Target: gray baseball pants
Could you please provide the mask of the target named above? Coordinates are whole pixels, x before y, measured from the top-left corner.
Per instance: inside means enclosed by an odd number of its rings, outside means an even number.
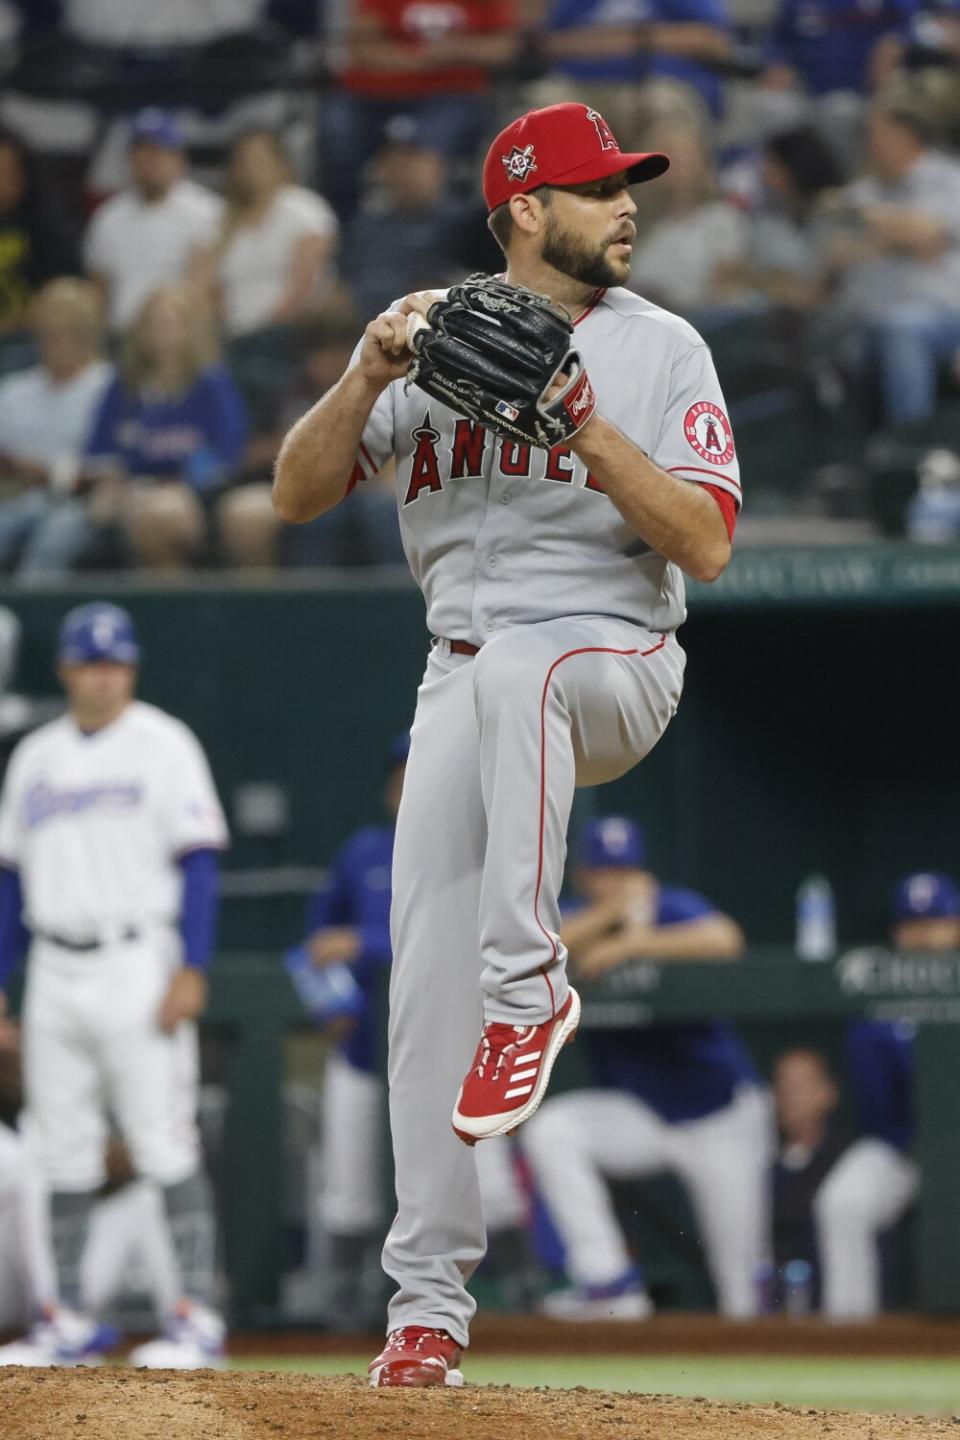
[[[444,640],[432,648],[418,698],[394,852],[389,1085],[398,1210],[383,1251],[384,1268],[399,1286],[389,1306],[389,1330],[411,1324],[444,1329],[465,1345],[475,1305],[465,1286],[486,1248],[475,1156],[451,1131],[451,1111],[486,1019],[516,1024],[542,1023],[564,1004],[567,992],[558,900],[566,857],[566,833],[575,787],[606,782],[626,773],[654,747],[678,707],[686,656],[677,641],[614,618],[586,616],[521,625],[501,631],[473,657],[451,654]]]

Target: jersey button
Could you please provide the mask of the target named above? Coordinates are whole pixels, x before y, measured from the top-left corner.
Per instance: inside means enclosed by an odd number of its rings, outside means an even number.
[[[512,500],[512,497],[510,493],[504,493],[500,496],[499,503],[505,506],[510,504]]]
[[[490,568],[495,568],[498,564],[498,557],[495,555],[491,555],[488,559],[488,564]]]
[[[484,630],[491,633],[494,629],[494,622],[489,620],[484,625]]]

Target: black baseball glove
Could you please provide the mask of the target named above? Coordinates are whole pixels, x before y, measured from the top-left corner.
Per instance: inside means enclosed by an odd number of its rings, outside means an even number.
[[[513,440],[548,449],[568,442],[593,414],[596,402],[590,380],[572,343],[573,327],[568,314],[557,309],[545,295],[478,273],[450,289],[445,298],[432,304],[427,314],[427,323],[410,336],[415,358],[407,374],[407,385],[413,383],[460,414],[481,422],[488,429]],[[548,393],[561,376],[563,388],[548,401]]]

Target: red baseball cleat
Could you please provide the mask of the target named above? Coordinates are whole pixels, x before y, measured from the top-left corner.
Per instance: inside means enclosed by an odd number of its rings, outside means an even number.
[[[410,1326],[397,1329],[389,1334],[385,1348],[368,1367],[371,1385],[376,1388],[399,1387],[462,1386],[465,1380],[459,1367],[463,1350],[446,1330]]]
[[[577,992],[571,988],[564,1006],[551,1020],[533,1026],[516,1026],[495,1022],[486,1024],[471,1068],[461,1087],[451,1121],[456,1134],[471,1147],[479,1140],[510,1133],[535,1113],[543,1098],[555,1060],[563,1046],[573,1039],[579,1022],[581,1005]]]

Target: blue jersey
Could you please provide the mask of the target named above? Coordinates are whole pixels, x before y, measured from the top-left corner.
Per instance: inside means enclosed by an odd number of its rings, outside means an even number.
[[[372,997],[380,971],[392,962],[390,933],[391,878],[394,830],[386,826],[368,826],[360,829],[347,841],[333,860],[325,883],[313,897],[308,908],[307,927],[308,936],[325,927],[350,927],[360,933],[361,951],[349,967],[367,999],[363,1012],[342,1045],[343,1056],[356,1068],[371,1072],[375,1069],[376,1051]]]
[[[849,1081],[861,1132],[865,1135],[881,1139],[901,1150],[908,1150],[912,1144],[914,1129],[913,1107],[915,1040],[914,1026],[906,1024],[864,1020],[851,1023],[846,1032],[846,1060]]]
[[[786,63],[797,72],[807,92],[816,95],[839,91],[865,92],[868,87],[866,71],[871,52],[880,38],[889,34],[905,34],[912,18],[920,10],[920,0],[781,0],[781,8],[772,34],[769,58]]]
[[[633,23],[679,23],[684,21],[713,25],[725,31],[731,28],[724,0],[552,0],[546,19],[547,31],[559,31],[589,25]],[[583,59],[565,58],[553,62],[553,69],[585,83],[593,81],[637,82],[651,75],[666,76],[684,82],[699,93],[714,114],[721,109],[722,84],[715,72],[696,61],[668,55],[650,55],[638,50],[622,55]]]
[[[105,393],[86,451],[91,458],[110,458],[123,466],[130,475],[181,480],[199,490],[221,483],[241,460],[248,429],[243,400],[227,369],[216,365],[202,372],[183,395],[168,397],[130,391],[119,377]]]
[[[667,1024],[621,1030],[585,1031],[585,1046],[595,1082],[602,1087],[634,1093],[670,1124],[700,1119],[729,1105],[739,1085],[758,1082],[757,1072],[735,1031],[728,1024],[708,1022],[693,1024]],[[686,923],[716,913],[716,907],[692,890],[663,886],[658,891],[655,924],[665,926]]]

